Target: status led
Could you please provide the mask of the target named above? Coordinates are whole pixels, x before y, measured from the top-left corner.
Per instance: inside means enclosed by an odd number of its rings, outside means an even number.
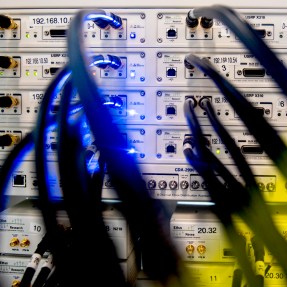
[[[130,34],[130,38],[133,39],[137,38],[136,37],[136,33],[135,32],[131,32]]]
[[[131,70],[130,72],[130,76],[131,78],[135,78],[136,74],[135,70]]]
[[[130,148],[128,151],[129,154],[135,154],[136,153],[136,149],[134,148]]]
[[[137,114],[136,110],[132,109],[131,109],[127,111],[130,117],[131,116],[135,116]]]

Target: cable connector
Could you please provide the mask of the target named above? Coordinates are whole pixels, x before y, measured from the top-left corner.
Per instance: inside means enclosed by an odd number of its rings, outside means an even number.
[[[255,236],[251,238],[251,243],[254,250],[254,256],[256,261],[264,261],[264,257],[265,253],[264,246],[260,240]]]
[[[112,13],[105,13],[105,15],[99,15],[92,20],[99,28],[104,29],[109,29],[109,27],[111,27],[115,29],[121,29],[122,27],[122,21],[120,17]]]
[[[209,106],[206,106],[211,104],[211,97],[203,96],[199,101],[199,106],[204,110],[206,110],[207,107]]]
[[[0,29],[10,29],[14,30],[17,29],[18,25],[17,24],[13,19],[8,16],[4,15],[0,15]]]
[[[190,28],[196,28],[198,26],[199,22],[198,18],[194,16],[193,9],[189,11],[186,18],[186,25]]]
[[[115,29],[121,29],[122,27],[122,19],[118,16],[112,13],[110,15],[112,19],[111,23],[110,24],[111,27]]]
[[[114,69],[118,69],[122,66],[122,62],[120,58],[116,56],[112,55],[106,55],[108,56],[101,55],[97,55],[93,57],[92,58],[90,67],[91,66],[96,66],[101,69],[104,69],[108,67],[108,66]]]

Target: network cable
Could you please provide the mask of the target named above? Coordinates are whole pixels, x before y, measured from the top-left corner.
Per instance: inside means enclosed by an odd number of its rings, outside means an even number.
[[[44,220],[47,230],[51,230],[50,233],[55,235],[52,237],[56,238],[56,228],[57,224],[56,220],[55,211],[52,204],[49,191],[48,172],[46,162],[46,151],[45,147],[46,139],[46,132],[50,118],[49,116],[49,112],[54,96],[58,94],[63,88],[70,78],[71,72],[69,68],[65,66],[58,72],[48,87],[41,105],[39,114],[36,123],[36,127],[34,132],[35,144],[35,156],[37,175],[39,183],[38,189],[39,193],[39,199]],[[98,10],[96,15],[94,14],[89,14],[89,20],[94,21],[96,24],[105,22],[112,27],[116,29],[121,28],[122,24],[120,17],[111,13],[107,13],[103,10]]]
[[[112,118],[105,106],[101,105],[102,99],[96,84],[87,71],[88,63],[85,48],[82,42],[82,29],[83,23],[96,13],[92,11],[80,11],[73,19],[70,25],[68,36],[68,55],[70,60],[69,65],[73,75],[73,81],[77,89],[93,133],[98,147],[103,158],[106,163],[114,185],[121,201],[122,201],[124,214],[128,221],[134,242],[140,234],[146,265],[145,270],[150,277],[157,279],[167,286],[171,283],[170,278],[179,280],[173,282],[173,286],[186,283],[185,278],[178,275],[185,275],[181,271],[181,262],[175,249],[167,238],[169,237],[168,231],[163,228],[168,226],[165,224],[166,212],[161,203],[152,199],[149,194],[136,164],[131,156],[126,153],[126,143],[117,126],[113,124]]]
[[[7,187],[8,181],[15,167],[15,163],[19,163],[26,153],[27,148],[29,145],[30,149],[29,150],[33,148],[33,137],[32,132],[18,144],[11,153],[10,153],[1,170],[1,179],[2,177],[1,184],[4,187],[0,190],[4,194]],[[56,125],[55,116],[51,116],[49,112],[50,111],[49,107],[51,104],[51,100],[56,93],[63,88],[64,84],[68,81],[70,74],[68,70],[64,67],[59,73],[56,77],[52,83],[52,87],[46,92],[46,96],[42,108],[42,113],[46,118],[46,125],[48,128],[51,124]],[[118,57],[110,55],[104,57],[103,55],[99,55],[91,57],[91,65],[95,65],[96,61],[103,68],[108,65],[112,65],[114,67],[120,67],[121,63]],[[81,105],[73,105],[71,109],[73,112],[68,115],[70,116],[81,109]],[[39,164],[45,165],[46,160]],[[46,212],[46,210],[52,210],[44,208],[42,211]],[[4,200],[0,201],[3,205]],[[41,131],[41,136],[44,132]],[[52,218],[49,215],[48,218]],[[55,220],[53,224],[56,224]],[[51,95],[48,93],[51,92]],[[4,204],[3,210],[5,206]],[[49,230],[49,224],[48,227]],[[57,236],[54,237],[57,238]]]
[[[217,133],[223,141],[226,146],[227,146],[229,151],[232,155],[232,157],[236,159],[236,164],[240,172],[244,175],[243,177],[246,183],[247,188],[256,192],[260,192],[258,189],[257,185],[251,170],[249,166],[243,157],[241,153],[239,148],[235,145],[233,139],[221,124],[217,117],[210,101],[208,98],[202,98],[199,104],[206,112],[213,126]],[[263,286],[264,274],[264,269],[262,266],[262,261],[264,263],[264,248],[262,244],[255,235],[251,240],[255,255],[256,265],[256,278],[257,276],[259,286]],[[235,271],[240,273],[240,271]]]
[[[255,267],[255,273],[260,286],[264,287],[265,268],[264,256],[265,252],[263,243],[262,242],[257,236],[253,236],[251,239],[251,243],[254,251]]]
[[[243,166],[248,166],[244,162],[243,155],[238,153],[234,159],[235,163],[240,160],[239,168],[241,168],[243,177],[247,176],[247,183],[246,190],[250,192],[250,205],[241,216],[244,215],[246,223],[259,235],[273,255],[276,257],[283,269],[287,271],[287,262],[285,256],[282,256],[282,250],[286,250],[287,246],[285,241],[279,233],[272,220],[269,213],[268,208],[265,204],[263,199],[257,187],[255,188],[250,169],[248,167],[244,172]],[[187,61],[200,67],[221,89],[223,93],[228,99],[231,98],[235,110],[240,109],[239,115],[243,114],[242,117],[246,117],[246,114],[251,115],[252,105],[246,105],[245,115],[242,111],[242,105],[240,105],[244,98],[241,95],[233,86],[219,75],[211,66],[208,62],[201,60],[195,56],[189,55]],[[231,88],[235,90],[234,94],[230,92]],[[271,126],[267,125],[269,127],[266,132],[269,137],[268,132]],[[274,135],[274,130],[271,128],[271,134]],[[276,133],[276,137],[273,142],[274,143],[278,137]],[[230,141],[229,146],[235,143]],[[280,246],[281,251],[276,247]],[[253,122],[255,116],[253,112]],[[238,103],[237,98],[241,100]],[[234,106],[235,102],[238,106]],[[266,137],[264,135],[263,142]],[[251,183],[251,187],[247,185]],[[261,143],[262,140],[257,140]],[[253,126],[253,123],[249,124]],[[268,230],[266,227],[268,224]],[[269,229],[272,228],[272,231]]]
[[[233,274],[232,279],[232,283],[231,287],[240,287],[242,286],[243,276],[244,276],[243,271],[241,267],[238,263],[238,260],[235,260]],[[246,245],[246,238],[243,236],[241,236],[241,243],[243,247],[244,249]],[[239,239],[239,243],[240,245],[240,241]]]
[[[185,58],[186,64],[192,64],[196,66],[209,76],[211,80],[215,83],[239,116],[247,128],[260,144],[269,157],[276,165],[285,177],[287,178],[287,171],[286,167],[287,159],[287,149],[285,144],[280,137],[275,129],[268,123],[264,117],[259,116],[257,111],[242,95],[236,87],[235,87],[218,73],[207,59],[202,59],[192,54],[188,54]],[[272,148],[276,145],[276,149]]]
[[[286,156],[286,147],[274,129],[267,123],[263,117],[257,116],[255,121],[255,116],[257,114],[252,106],[243,97],[238,90],[216,72],[207,60],[201,59],[193,55],[189,54],[186,58],[187,61],[197,66],[205,72],[215,83],[219,87],[223,94],[233,106],[235,110],[245,123],[248,129],[252,132],[259,143],[270,150],[274,145],[277,147],[273,150],[279,150],[278,155],[276,154],[277,159],[281,154]],[[277,259],[282,267],[287,270],[287,264],[285,256],[282,256],[283,253],[276,246],[280,246],[281,250],[285,250],[287,252],[286,242],[278,232],[270,216],[268,209],[263,200],[260,193],[256,187],[255,189],[253,184],[247,188],[251,194],[252,212],[248,213],[247,223],[252,225],[251,229],[255,229],[262,239],[271,252]],[[280,163],[279,168],[286,177],[285,168],[280,158]],[[250,180],[251,176],[247,175],[248,184],[252,183]],[[249,169],[242,170],[244,176]],[[277,165],[279,160],[279,158],[276,163],[275,159],[270,156]],[[268,136],[262,135],[262,129]],[[264,233],[263,231],[268,225],[268,229]],[[270,135],[272,138],[272,143],[269,139]],[[274,240],[278,240],[277,244]],[[243,156],[238,154],[238,156],[242,157]],[[257,125],[259,121],[260,126]],[[272,152],[273,154],[278,152]],[[239,167],[243,164],[241,163]]]
[[[87,169],[85,151],[81,134],[82,116],[77,115],[74,119],[69,118],[69,104],[73,89],[72,82],[68,82],[64,88],[62,95],[59,113],[58,136],[58,155],[60,176],[62,181],[63,198],[73,231],[73,246],[77,247],[85,244],[86,239],[83,235],[83,230],[87,230],[93,226],[97,234],[94,243],[97,248],[93,248],[88,254],[72,250],[75,260],[79,262],[87,262],[82,266],[75,266],[76,270],[72,274],[69,279],[64,281],[77,282],[86,285],[90,282],[90,277],[84,277],[80,274],[88,274],[93,272],[93,266],[90,262],[91,258],[97,258],[101,263],[96,272],[98,280],[101,286],[128,286],[125,279],[119,264],[115,248],[106,231],[102,216],[101,191],[103,182],[101,176],[98,178],[100,183],[94,182],[97,186],[92,186],[92,180]],[[68,265],[72,270],[73,266]],[[103,170],[99,171],[102,175]]]
[[[38,183],[38,195],[39,207],[42,213],[43,219],[47,233],[50,235],[50,251],[56,255],[54,259],[57,265],[58,259],[57,257],[60,253],[60,242],[58,242],[59,232],[58,227],[56,205],[51,201],[49,189],[49,176],[46,159],[46,151],[45,146],[47,135],[47,127],[49,127],[50,119],[50,107],[54,98],[62,89],[65,84],[68,80],[70,75],[70,72],[67,67],[62,67],[58,72],[46,90],[41,104],[40,109],[34,130],[33,132],[35,149],[35,161]]]
[[[37,270],[39,263],[42,258],[44,254],[48,249],[49,247],[49,243],[50,239],[48,234],[47,232],[38,244],[36,249],[32,255],[30,261],[27,266],[22,277],[20,282],[19,287],[30,287],[32,280],[36,270]]]
[[[162,228],[159,224],[155,229],[157,232],[162,230]],[[172,260],[171,263],[172,261],[173,266],[177,266],[177,260]],[[169,271],[171,270],[164,270],[164,273],[169,275],[170,274]],[[44,196],[44,201],[45,199],[47,203],[47,199],[48,201],[47,194],[49,193],[45,192],[43,193],[46,194],[46,200],[45,197]],[[161,236],[162,236],[164,240],[162,241],[164,242],[167,240],[165,239],[164,239],[164,234],[161,234]],[[40,158],[44,160],[45,160],[45,156],[41,156],[43,157],[37,157]],[[42,139],[41,144],[41,145],[39,144],[39,146],[44,145],[43,144],[44,142]],[[150,217],[154,220],[153,214],[152,216]],[[45,118],[44,121],[44,125],[42,126],[45,126]],[[149,245],[152,246],[154,242],[153,243]],[[45,134],[43,133],[38,133],[41,134]],[[42,178],[45,179],[45,177]],[[165,246],[167,245],[165,244],[164,244]],[[153,270],[153,268],[150,269]],[[165,251],[164,254],[166,251],[165,249]],[[77,76],[76,77],[77,79]],[[39,143],[39,140],[38,142]]]
[[[41,268],[32,285],[32,287],[43,287],[53,268],[54,267],[53,262],[53,255],[51,254],[49,254],[47,258],[46,257],[45,262]]]
[[[253,174],[249,165],[246,161],[241,152],[239,148],[235,143],[234,140],[229,133],[221,123],[216,114],[213,108],[209,98],[204,97],[200,100],[199,105],[206,113],[214,129],[219,136],[222,140],[226,147],[228,147],[228,150],[234,160],[234,162],[244,179],[246,185],[250,190],[254,190],[255,192],[259,192],[258,187]]]
[[[189,142],[188,137],[183,144],[183,150],[187,160],[197,171],[202,177],[207,184],[209,193],[212,200],[215,204],[212,209],[222,223],[225,228],[230,241],[233,245],[234,253],[250,285],[259,287],[256,282],[256,278],[253,273],[253,269],[248,258],[243,245],[242,244],[242,239],[237,230],[233,222],[231,214],[238,210],[234,210],[235,207],[233,203],[232,196],[236,193],[228,188],[221,182],[211,167],[213,164],[208,158],[208,150],[205,145],[204,138],[193,110],[192,104],[187,101],[185,104],[185,113],[191,121],[188,121],[194,137],[194,142]]]
[[[194,155],[191,142],[189,149],[187,149],[184,141],[184,153],[192,166],[194,166],[207,182],[211,197],[218,206],[216,212],[216,213],[225,212],[238,214],[246,223],[262,240],[277,259],[282,268],[286,270],[286,263],[285,256],[282,256],[282,250],[286,250],[286,243],[274,225],[267,208],[258,189],[252,190],[252,188],[255,188],[250,180],[252,176],[251,171],[243,171],[243,178],[245,179],[247,173],[247,185],[245,189],[240,183],[233,180],[228,175],[228,180],[226,180],[227,170],[224,171],[225,167],[218,162],[212,155],[211,151],[205,147],[202,133],[194,112],[192,102],[188,100],[185,104],[185,112],[189,124],[193,132],[193,144],[197,149],[199,157],[197,159]],[[220,184],[212,172],[213,168],[224,178],[229,186],[233,200],[228,200],[228,194],[224,192],[224,185],[220,189]],[[240,206],[242,201],[235,199],[242,195],[246,194],[246,191],[250,191],[249,193],[250,199],[249,204]],[[237,154],[241,162],[241,169],[248,164],[244,162],[242,154]],[[231,139],[228,148],[234,143]],[[216,194],[216,189],[221,195]],[[225,202],[225,205],[222,205],[221,201]],[[223,221],[221,216],[219,213],[219,218]],[[234,159],[236,164],[238,159]],[[235,146],[232,150],[236,150]],[[280,245],[280,249],[276,248]]]
[[[286,80],[287,76],[287,70],[283,63],[279,60],[277,56],[268,46],[258,35],[254,29],[245,21],[232,9],[226,6],[220,5],[214,5],[210,7],[200,7],[190,10],[187,17],[193,18],[197,18],[201,16],[209,18],[215,18],[221,21],[229,28],[230,28],[239,39],[244,44],[266,69],[267,71],[277,83],[282,90],[286,97],[287,95],[287,84]]]

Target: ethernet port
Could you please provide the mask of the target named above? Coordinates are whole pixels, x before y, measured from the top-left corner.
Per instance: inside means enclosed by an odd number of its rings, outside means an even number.
[[[13,184],[12,182],[13,187],[26,187],[26,175],[22,175],[18,174],[16,175],[14,175],[13,178]]]
[[[165,146],[166,150],[166,153],[176,153],[176,145],[174,144],[169,144]]]

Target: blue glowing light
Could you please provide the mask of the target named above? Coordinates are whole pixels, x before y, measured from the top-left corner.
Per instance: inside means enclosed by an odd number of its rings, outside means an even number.
[[[137,110],[132,109],[131,110],[127,110],[128,115],[130,116],[134,116],[138,114],[136,111]]]
[[[136,149],[135,148],[131,148],[128,150],[128,154],[133,154],[137,153]]]

